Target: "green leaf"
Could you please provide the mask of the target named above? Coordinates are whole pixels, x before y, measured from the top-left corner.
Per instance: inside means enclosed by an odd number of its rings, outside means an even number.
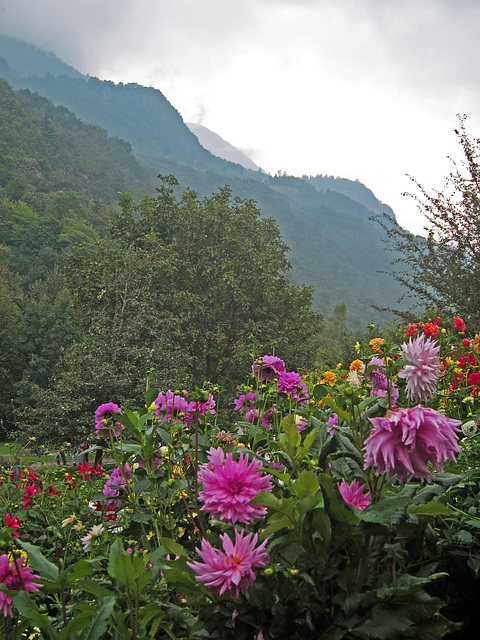
[[[297,479],[292,482],[292,486],[295,493],[299,498],[303,498],[309,496],[313,496],[320,490],[320,486],[317,479],[316,473],[312,470],[305,470],[300,473]]]
[[[40,612],[36,604],[29,596],[26,591],[19,591],[17,595],[13,596],[12,600],[14,605],[22,615],[29,620],[31,624],[40,628],[43,633],[43,637],[49,639],[54,639],[54,631],[51,625],[51,623],[47,615]]]
[[[145,398],[145,404],[147,408],[149,408],[159,395],[160,391],[158,388],[151,387],[146,391]]]
[[[295,450],[299,445],[302,437],[298,431],[298,426],[296,422],[294,414],[290,414],[281,420],[280,426],[283,431],[283,436],[285,437],[280,436],[278,441],[287,443],[286,452],[293,458],[295,454]]]
[[[410,504],[407,509],[408,513],[417,515],[436,516],[450,515],[454,512],[447,506],[437,501],[432,500],[424,504]]]
[[[333,395],[333,392],[334,393],[332,388],[326,385],[322,384],[318,384],[314,387],[313,391],[313,395],[315,399],[317,402],[321,399],[325,398],[328,394]]]
[[[168,553],[180,557],[184,556],[188,556],[183,546],[178,543],[172,539],[168,538],[162,538],[161,541],[162,545]]]
[[[82,633],[78,640],[102,640],[105,636],[107,625],[115,603],[115,597],[111,596],[103,600],[96,614],[93,619],[89,629],[85,629],[83,635]]]
[[[59,573],[58,568],[44,557],[39,548],[25,541],[18,540],[17,543],[27,552],[29,563],[41,576],[41,577],[53,582],[59,582]]]

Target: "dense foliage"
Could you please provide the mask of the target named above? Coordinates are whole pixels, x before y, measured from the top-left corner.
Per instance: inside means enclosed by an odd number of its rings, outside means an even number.
[[[144,393],[137,373],[151,371],[158,384],[180,387],[209,381],[223,386],[230,395],[244,378],[252,352],[260,344],[269,349],[280,348],[294,366],[303,367],[313,365],[316,338],[320,329],[319,316],[311,310],[311,289],[292,286],[287,279],[287,249],[273,220],[261,218],[253,202],[232,199],[228,188],[200,201],[193,192],[187,191],[179,202],[174,195],[175,178],[167,177],[155,197],[144,198],[136,205],[128,192],[121,199],[121,211],[113,217],[108,237],[93,245],[82,245],[67,259],[65,270],[66,281],[73,302],[76,321],[84,336],[63,353],[50,390],[36,390],[34,405],[23,410],[19,421],[22,434],[36,435],[49,443],[60,435],[77,443],[85,439],[85,415],[113,391],[121,403],[137,401]]]

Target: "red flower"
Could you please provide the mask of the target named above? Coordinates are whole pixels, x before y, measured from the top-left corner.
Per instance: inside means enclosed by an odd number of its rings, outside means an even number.
[[[476,365],[476,361],[475,357],[471,354],[469,354],[463,353],[461,357],[459,358],[458,363],[458,367],[462,369],[466,368],[469,363],[470,366],[474,366]]]
[[[33,484],[31,485],[27,485],[25,494],[24,495],[24,509],[26,509],[31,504],[32,500],[31,500],[33,496],[34,496],[39,492],[37,488]]]
[[[65,475],[65,479],[64,483],[69,489],[70,490],[74,488],[75,488],[75,481],[69,472]]]
[[[437,316],[436,315],[433,319],[433,321],[436,325],[440,326],[441,322],[441,318]]]
[[[415,336],[419,331],[419,324],[414,324],[410,323],[409,322],[407,330],[406,328],[404,332],[406,337],[411,336]]]
[[[439,333],[439,327],[437,324],[431,323],[425,323],[424,328],[424,332],[426,337],[430,337],[437,338]]]
[[[457,331],[462,332],[463,332],[466,330],[466,326],[462,318],[458,317],[455,317],[454,320],[455,327]]]
[[[21,523],[20,519],[18,517],[14,517],[12,518],[8,512],[6,515],[6,526],[15,530],[10,533],[14,536],[18,538],[19,536],[17,531],[16,530],[20,527]]]
[[[77,474],[81,474],[85,480],[86,479],[94,476],[96,472],[95,472],[94,468],[87,463],[83,464],[85,465],[79,464],[79,469],[77,470]]]
[[[468,377],[468,386],[477,387],[477,388],[472,389],[472,393],[477,395],[480,390],[480,373],[476,372],[478,373],[470,373]]]
[[[52,484],[48,488],[48,492],[50,496],[60,495],[60,491],[57,492]]]
[[[464,348],[469,349],[471,347],[471,343],[469,339],[465,338],[462,341]]]

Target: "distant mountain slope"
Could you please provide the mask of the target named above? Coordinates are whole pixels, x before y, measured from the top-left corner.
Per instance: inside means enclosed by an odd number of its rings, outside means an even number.
[[[203,147],[183,121],[179,113],[158,90],[134,84],[123,85],[82,76],[74,77],[70,74],[55,76],[48,70],[52,68],[51,58],[40,55],[36,62],[37,76],[22,76],[12,71],[21,65],[22,73],[28,73],[27,62],[19,64],[12,44],[9,50],[2,49],[9,57],[0,62],[0,72],[17,87],[24,87],[51,98],[55,103],[65,105],[84,121],[101,125],[112,135],[122,138],[114,143],[124,147],[128,163],[136,159],[128,152],[130,145],[134,153],[152,168],[152,173],[173,174],[180,180],[182,186],[192,188],[201,196],[206,196],[229,183],[234,195],[255,200],[264,215],[276,218],[286,244],[291,248],[290,260],[292,264],[291,280],[297,284],[310,284],[314,288],[316,309],[329,315],[337,303],[347,303],[349,324],[353,327],[363,327],[371,321],[378,322],[389,317],[376,311],[373,307],[397,307],[397,300],[404,291],[391,277],[376,272],[391,270],[390,261],[395,256],[384,250],[383,230],[368,218],[373,213],[387,209],[363,184],[343,179],[321,176],[300,178],[284,175],[273,177],[260,171],[253,171],[215,156]],[[139,183],[133,176],[131,189],[137,193],[142,180],[138,175]],[[27,50],[35,58],[35,48]],[[41,77],[42,64],[46,73]]]
[[[225,140],[220,136],[203,125],[191,123],[186,123],[188,127],[197,137],[202,146],[209,150],[213,154],[224,159],[239,164],[244,167],[251,170],[256,171],[260,169],[248,156]]]

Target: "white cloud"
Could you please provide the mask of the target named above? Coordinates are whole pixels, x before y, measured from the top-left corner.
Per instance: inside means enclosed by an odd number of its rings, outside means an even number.
[[[199,121],[238,147],[254,150],[253,160],[272,173],[280,168],[296,175],[324,173],[360,179],[395,210],[401,223],[417,231],[422,228],[414,205],[400,195],[412,186],[404,174],[410,173],[426,186],[442,187],[444,175],[451,169],[445,155],[460,154],[454,133],[457,112],[469,114],[468,129],[480,136],[480,49],[477,34],[480,4],[473,0],[453,3],[448,0],[262,0],[76,0],[2,0],[0,31],[50,50],[83,72],[118,81],[150,84],[160,89],[188,121]]]

